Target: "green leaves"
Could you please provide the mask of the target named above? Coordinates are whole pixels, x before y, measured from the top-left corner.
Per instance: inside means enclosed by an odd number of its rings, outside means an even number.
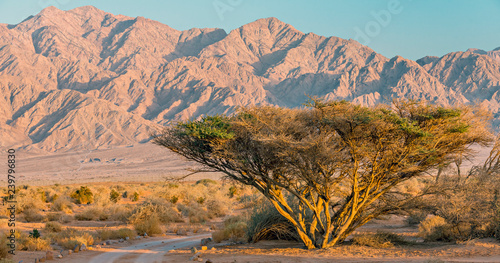
[[[199,139],[209,141],[218,139],[223,140],[230,139],[234,137],[234,133],[230,131],[229,118],[225,116],[219,115],[214,116],[208,116],[203,118],[199,121],[194,121],[184,122],[177,125],[177,128],[182,135],[189,136]]]

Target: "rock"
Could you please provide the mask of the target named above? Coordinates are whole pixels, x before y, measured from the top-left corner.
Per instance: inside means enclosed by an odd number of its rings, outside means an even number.
[[[190,261],[198,261],[198,260],[201,256],[201,252],[198,252],[190,258]]]
[[[207,250],[208,249],[207,246],[202,246],[201,249],[203,251]]]
[[[119,241],[121,243],[123,243],[125,241],[122,237]]]
[[[197,253],[198,251],[196,247],[192,247],[191,250],[192,253]]]
[[[139,236],[136,236],[136,239],[141,239],[143,237]]]
[[[82,244],[80,248],[81,251],[83,251],[87,250],[87,248],[85,244]]]
[[[95,246],[96,249],[100,249],[101,248],[101,244],[100,246],[99,244]]]
[[[127,236],[126,238],[125,236],[125,240],[129,241],[127,240],[131,239]]]
[[[68,250],[68,255],[70,255],[74,252],[72,250]]]
[[[203,260],[201,257],[197,259],[197,261],[202,262]]]
[[[205,263],[212,263],[214,262],[209,259],[207,259]]]
[[[55,257],[59,258],[63,258],[62,254],[60,254]]]
[[[47,251],[46,254],[46,259],[49,260],[53,260],[54,259],[53,252],[51,251]]]
[[[111,241],[106,241],[106,245],[111,245]]]
[[[204,246],[210,243],[211,241],[212,243],[212,238],[205,238],[201,240],[201,245]]]
[[[80,249],[79,245],[75,245],[74,250],[73,248],[73,252],[78,253],[80,251],[79,247]]]
[[[149,235],[146,233],[144,233],[144,237],[147,237]]]

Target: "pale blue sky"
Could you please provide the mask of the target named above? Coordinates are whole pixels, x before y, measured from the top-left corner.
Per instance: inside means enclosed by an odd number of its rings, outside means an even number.
[[[196,27],[218,27],[229,31],[257,19],[272,16],[292,25],[299,30],[305,32],[313,32],[320,35],[355,39],[388,57],[399,55],[412,59],[417,59],[427,55],[441,56],[449,52],[465,50],[469,48],[478,48],[490,50],[500,46],[500,0],[345,0],[191,0],[122,0],[118,1],[102,0],[0,0],[0,23],[16,24],[29,16],[37,13],[46,6],[53,5],[64,10],[86,5],[92,5],[107,12],[132,16],[141,16],[156,20],[180,30]]]

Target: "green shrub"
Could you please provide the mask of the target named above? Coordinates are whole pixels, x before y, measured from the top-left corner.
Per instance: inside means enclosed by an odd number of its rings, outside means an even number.
[[[116,203],[120,200],[121,196],[115,189],[112,189],[110,193],[110,201],[113,201],[111,202]]]
[[[89,188],[85,186],[81,186],[80,189],[77,190],[70,195],[70,197],[74,199],[75,203],[80,204],[90,204],[94,202],[94,196],[92,192]]]
[[[139,193],[135,192],[134,191],[133,197],[132,195],[131,201],[136,202],[139,200]]]

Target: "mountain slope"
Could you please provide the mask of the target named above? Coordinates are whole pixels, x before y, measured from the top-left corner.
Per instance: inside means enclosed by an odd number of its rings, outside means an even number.
[[[108,13],[89,6],[66,11],[50,7],[16,25],[0,24],[0,147],[25,147],[33,150],[56,151],[102,148],[147,140],[152,131],[173,121],[197,118],[206,114],[231,113],[239,107],[253,105],[273,105],[296,107],[305,102],[308,96],[350,100],[363,105],[374,105],[381,102],[389,102],[394,98],[423,99],[444,105],[472,102],[478,100],[497,114],[499,105],[500,62],[496,60],[496,51],[488,52],[475,51],[451,53],[443,57],[426,57],[415,62],[401,57],[387,58],[353,40],[319,36],[313,33],[306,34],[275,18],[260,19],[227,33],[221,29],[193,29],[180,31],[155,21],[140,17],[134,18]]]

